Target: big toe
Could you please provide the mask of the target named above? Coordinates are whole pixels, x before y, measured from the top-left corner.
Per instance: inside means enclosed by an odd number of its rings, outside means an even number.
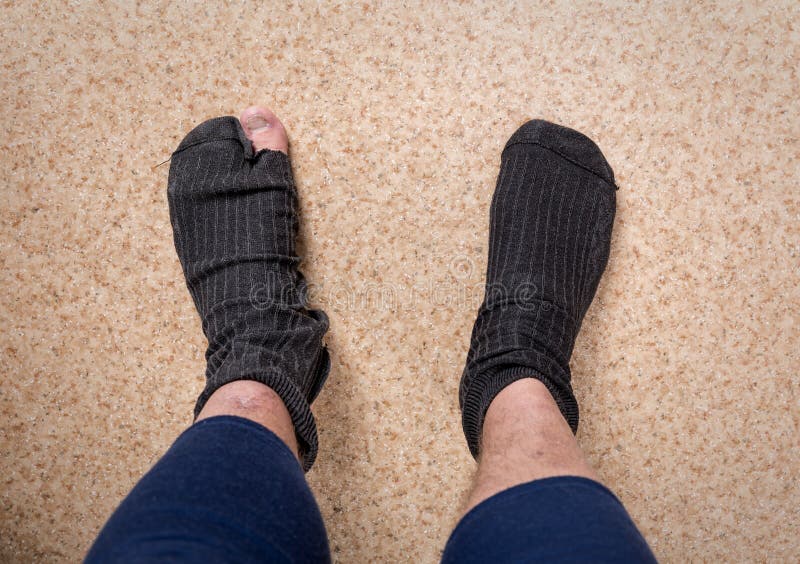
[[[261,106],[252,106],[241,112],[240,121],[245,134],[252,144],[255,152],[267,149],[283,152],[288,155],[288,138],[284,126],[275,114],[268,108]]]

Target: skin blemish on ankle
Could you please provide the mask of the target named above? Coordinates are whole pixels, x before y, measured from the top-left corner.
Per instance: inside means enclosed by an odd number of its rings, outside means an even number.
[[[258,393],[256,394],[238,394],[229,398],[229,401],[232,407],[245,410],[260,410],[271,407],[276,403],[277,395],[266,393]]]

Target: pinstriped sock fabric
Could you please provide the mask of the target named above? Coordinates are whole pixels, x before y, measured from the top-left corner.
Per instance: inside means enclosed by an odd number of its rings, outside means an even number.
[[[214,391],[223,385],[238,380],[255,380],[272,388],[284,402],[294,423],[305,471],[311,467],[317,452],[316,425],[309,406],[320,390],[329,370],[329,357],[322,341],[329,324],[324,312],[306,309],[306,285],[298,269],[300,259],[296,256],[297,198],[288,157],[279,151],[264,150],[255,154],[236,117],[221,117],[204,122],[189,133],[172,155],[168,187],[168,198],[176,248],[190,292],[202,321],[202,328],[208,340],[206,386],[196,402],[195,417]]]
[[[573,431],[578,429],[578,407],[571,387],[569,362],[576,337],[607,263],[616,202],[613,172],[597,146],[588,138],[576,131],[540,120],[525,123],[510,139],[503,150],[501,168],[492,202],[486,292],[473,329],[470,348],[459,391],[463,427],[471,453],[478,457],[484,418],[490,403],[501,390],[518,379],[534,376],[547,387]]]

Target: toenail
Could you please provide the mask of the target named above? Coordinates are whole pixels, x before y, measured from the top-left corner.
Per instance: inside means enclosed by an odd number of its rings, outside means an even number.
[[[267,119],[260,115],[255,115],[248,118],[247,123],[248,128],[252,131],[258,131],[256,130],[266,129],[271,127],[271,125]]]

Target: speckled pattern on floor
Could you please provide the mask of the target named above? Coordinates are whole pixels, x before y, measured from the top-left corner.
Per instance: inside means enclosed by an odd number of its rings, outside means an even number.
[[[484,276],[489,205],[503,143],[526,118],[541,117],[580,130],[598,142],[617,174],[620,187],[611,261],[573,356],[574,385],[583,411],[579,440],[607,484],[618,493],[662,561],[789,561],[800,552],[799,360],[800,142],[800,3],[766,2],[525,3],[521,2],[240,3],[2,2],[2,160],[0,354],[0,561],[74,561],[83,555],[112,509],[188,423],[202,383],[204,340],[175,255],[166,204],[167,165],[157,167],[195,123],[261,102],[274,108],[288,128],[301,200],[306,273],[331,321],[332,374],[316,405],[322,452],[309,478],[325,516],[335,560],[342,562],[435,562],[457,517],[474,469],[460,427],[456,391]]]

